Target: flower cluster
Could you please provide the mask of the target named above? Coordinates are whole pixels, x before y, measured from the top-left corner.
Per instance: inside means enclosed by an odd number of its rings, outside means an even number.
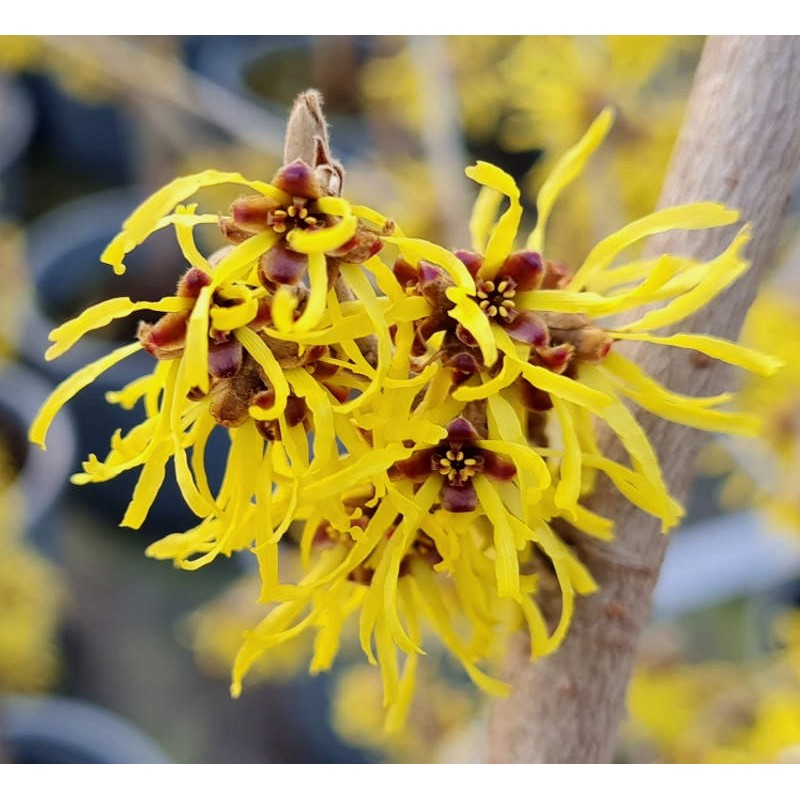
[[[509,174],[481,161],[466,172],[481,187],[471,221],[472,250],[451,252],[431,242],[406,237],[379,213],[341,198],[342,172],[321,138],[311,163],[298,159],[281,167],[271,184],[213,171],[175,180],[136,209],[102,257],[120,273],[127,253],[157,229],[172,225],[188,266],[173,296],[147,304],[120,298],[100,303],[54,331],[48,358],[59,356],[87,332],[143,308],[164,313],[156,324],[141,324],[137,340],[84,368],[53,391],[32,427],[31,438],[43,446],[48,426],[60,407],[104,370],[142,348],[154,357],[154,370],[109,397],[126,408],[143,402],[146,419],[126,433],[115,432],[106,458],[90,455],[74,482],[106,481],[128,469],[142,468],[123,525],[140,526],[172,461],[179,486],[199,524],[154,543],[147,554],[195,570],[221,555],[250,550],[257,558],[266,617],[245,635],[233,668],[233,695],[254,663],[270,650],[313,630],[312,673],[332,667],[346,624],[353,623],[366,658],[380,667],[390,726],[400,727],[409,706],[426,634],[438,638],[478,686],[498,695],[509,689],[485,670],[504,633],[525,626],[534,658],[555,650],[567,632],[576,596],[594,591],[594,581],[554,524],[563,520],[587,535],[609,540],[614,524],[583,504],[598,474],[605,474],[624,496],[671,527],[683,512],[664,484],[657,458],[626,400],[684,425],[748,435],[757,432],[755,417],[720,409],[730,396],[695,398],[674,395],[613,349],[614,341],[632,339],[692,349],[766,375],[778,366],[774,359],[704,334],[652,334],[692,314],[743,273],[747,227],[713,261],[698,262],[672,255],[620,264],[617,259],[629,246],[663,230],[707,228],[735,223],[738,214],[715,203],[696,203],[655,212],[602,239],[576,270],[548,259],[544,231],[557,196],[580,172],[611,126],[612,113],[604,110],[583,138],[560,159],[538,195],[538,223],[519,250],[516,244],[522,219],[520,192]],[[187,202],[198,189],[225,182],[245,185],[252,193],[237,199],[226,215],[199,214]],[[205,472],[205,445],[215,426],[228,429],[230,447],[223,481],[212,488]],[[202,256],[192,235],[196,225],[219,224],[230,245],[211,257]],[[600,421],[620,437],[630,463],[611,461],[598,448],[594,422]],[[280,543],[299,539],[302,573],[287,580]],[[561,593],[560,618],[547,619],[538,601],[540,591]],[[604,319],[655,302],[662,305],[617,328]]]

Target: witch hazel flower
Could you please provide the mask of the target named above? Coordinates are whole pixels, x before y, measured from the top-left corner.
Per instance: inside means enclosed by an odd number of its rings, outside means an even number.
[[[736,212],[714,203],[695,203],[655,212],[602,239],[575,271],[551,258],[544,239],[547,222],[559,193],[576,178],[610,129],[612,114],[603,111],[582,140],[563,156],[539,192],[537,225],[524,242],[517,242],[522,219],[520,192],[509,174],[482,161],[466,172],[481,187],[470,222],[471,250],[450,251],[426,240],[407,238],[378,212],[341,197],[343,170],[330,154],[316,95],[305,94],[290,118],[288,142],[310,125],[317,135],[292,147],[271,184],[213,171],[177,179],[147,200],[133,213],[102,257],[121,273],[125,255],[156,230],[171,226],[188,265],[174,296],[140,303],[121,297],[98,304],[53,332],[47,358],[58,357],[88,332],[142,309],[160,312],[159,321],[140,325],[136,340],[77,372],[54,390],[31,428],[31,439],[43,445],[52,418],[69,399],[112,365],[142,348],[153,357],[153,371],[108,396],[126,409],[142,403],[145,421],[113,436],[106,459],[90,455],[74,482],[106,481],[131,468],[142,471],[122,524],[141,526],[171,462],[184,497],[199,523],[151,544],[147,554],[190,571],[235,551],[251,551],[258,564],[265,618],[246,634],[233,666],[232,693],[237,696],[252,665],[307,631],[315,631],[311,671],[330,669],[351,624],[367,660],[379,667],[392,726],[399,726],[406,715],[426,637],[436,637],[480,687],[500,695],[509,689],[487,672],[509,631],[528,630],[532,658],[554,651],[567,635],[576,599],[597,586],[560,532],[567,521],[578,531],[605,541],[613,536],[613,521],[594,514],[584,502],[602,472],[627,499],[661,519],[666,531],[683,513],[665,486],[658,460],[627,401],[684,425],[752,436],[758,429],[756,417],[724,408],[732,397],[686,398],[660,386],[614,348],[615,341],[633,339],[695,350],[763,375],[775,372],[777,360],[742,346],[699,334],[653,333],[685,319],[746,271],[747,226],[718,257],[705,263],[667,254],[653,260],[620,260],[630,246],[664,230],[720,227],[737,221]],[[230,182],[249,189],[225,214],[200,214],[189,201],[200,188]],[[222,484],[212,491],[205,471],[206,443],[216,427],[227,429],[230,445]],[[195,226],[219,224],[229,246],[205,257],[194,242]],[[618,463],[599,452],[596,422],[611,428],[625,447],[628,463]],[[298,522],[302,572],[287,577],[281,542],[295,536]],[[536,600],[540,592],[561,596],[559,618],[546,619]],[[614,324],[612,315],[642,308],[632,322]],[[394,249],[393,267],[383,260]]]
[[[298,503],[298,485],[305,474],[319,474],[338,459],[340,447],[361,441],[351,413],[377,391],[390,365],[390,330],[399,309],[383,303],[358,264],[373,259],[392,223],[370,208],[354,206],[339,196],[343,171],[330,155],[324,135],[317,139],[311,165],[297,159],[280,169],[272,184],[212,170],[174,180],[145,201],[128,219],[101,257],[119,273],[125,272],[124,257],[156,230],[172,226],[187,266],[173,297],[138,302],[122,297],[101,302],[53,331],[46,359],[59,357],[89,332],[143,309],[163,313],[156,323],[140,323],[137,340],[84,367],[61,384],[45,402],[30,430],[31,439],[44,447],[49,426],[61,407],[107,369],[141,349],[154,357],[154,370],[108,398],[128,409],[142,402],[147,418],[124,434],[116,432],[105,460],[91,454],[72,481],[80,483],[109,480],[129,469],[142,469],[122,525],[139,528],[161,486],[169,463],[173,462],[178,484],[189,507],[202,520],[197,527],[155,546],[153,554],[169,554],[187,568],[198,568],[215,557],[266,540],[277,540],[287,530]],[[234,201],[230,215],[196,214],[197,205],[184,202],[205,187],[228,183],[242,185],[256,193]],[[211,492],[205,470],[205,447],[216,426],[228,429],[231,442],[225,475],[218,493]],[[201,253],[194,240],[194,228],[206,224],[219,225],[232,244],[210,256]]]
[[[558,511],[574,521],[587,471],[603,470],[627,497],[663,520],[665,529],[677,523],[682,511],[670,497],[651,446],[622,399],[630,398],[646,409],[677,422],[708,430],[755,436],[758,429],[757,417],[719,408],[731,399],[729,393],[708,399],[679,396],[656,383],[612,347],[615,340],[632,339],[691,349],[765,376],[773,373],[781,362],[736,344],[701,334],[658,335],[650,332],[683,321],[742,275],[748,265],[741,254],[750,234],[745,226],[718,257],[704,264],[669,254],[647,262],[614,263],[627,248],[653,234],[678,227],[688,230],[730,225],[739,214],[716,203],[694,203],[658,211],[611,234],[595,246],[574,274],[565,266],[546,258],[545,228],[558,194],[575,179],[609,130],[614,117],[608,109],[599,116],[582,140],[561,158],[539,192],[537,225],[520,250],[514,249],[522,214],[519,191],[510,176],[484,161],[466,171],[482,188],[470,220],[474,250],[450,252],[430,243],[399,237],[388,237],[402,252],[394,270],[409,292],[425,297],[431,305],[431,316],[417,324],[416,351],[421,364],[438,357],[452,373],[455,401],[496,403],[506,398],[536,440],[542,412],[554,411],[561,448],[552,446],[541,451],[560,472],[554,499]],[[630,456],[632,469],[620,474],[620,467],[599,456],[591,417],[601,420],[617,434]],[[656,301],[667,302],[659,309],[645,310],[639,319],[617,327],[603,319]],[[497,218],[502,199],[508,201],[508,209]]]
[[[496,480],[507,481],[516,474],[516,466],[489,450],[480,447],[478,433],[467,419],[460,417],[448,424],[446,437],[436,447],[419,450],[411,458],[395,463],[394,468],[401,476],[420,482],[437,473],[443,477],[439,498],[442,508],[454,513],[475,511],[479,502],[472,479],[483,473]]]

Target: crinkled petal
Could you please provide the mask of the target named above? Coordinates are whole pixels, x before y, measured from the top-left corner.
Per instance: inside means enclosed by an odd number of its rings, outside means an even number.
[[[89,307],[77,317],[64,323],[53,330],[48,337],[54,344],[49,347],[45,354],[45,360],[52,360],[64,354],[83,336],[90,331],[106,326],[112,321],[142,310],[158,311],[163,313],[185,311],[191,308],[194,301],[186,298],[172,297],[163,298],[158,301],[133,301],[126,297],[110,299]]]
[[[257,315],[259,308],[259,302],[257,297],[251,294],[242,302],[229,306],[214,305],[210,310],[210,318],[213,328],[219,331],[231,331],[238,328],[247,326]]]
[[[498,393],[512,384],[518,377],[521,371],[519,363],[509,359],[504,359],[500,370],[494,378],[485,379],[481,385],[461,385],[453,393],[453,398],[460,401],[467,402],[483,399]]]
[[[233,333],[239,341],[263,371],[274,392],[274,403],[270,409],[263,409],[257,406],[251,406],[249,410],[250,415],[259,420],[273,420],[279,418],[285,410],[289,392],[289,388],[280,365],[272,352],[260,336],[248,328],[240,328]]]
[[[211,288],[215,289],[227,283],[243,278],[256,264],[259,258],[266,252],[272,248],[281,237],[279,233],[269,230],[250,237],[229,251],[219,262],[213,270]]]
[[[631,223],[602,240],[594,247],[568,285],[568,289],[576,292],[585,287],[594,276],[607,268],[621,251],[643,238],[674,229],[694,230],[724,226],[736,222],[739,217],[739,213],[718,203],[705,202],[687,204],[657,211]]]
[[[519,577],[519,564],[514,535],[508,520],[510,515],[489,480],[481,475],[476,475],[472,481],[482,509],[491,521],[494,532],[495,563],[498,593],[500,597],[520,598]]]
[[[182,253],[189,264],[207,273],[211,273],[211,268],[207,260],[199,251],[194,240],[193,230],[193,226],[189,224],[175,224],[175,231],[177,240]],[[200,219],[194,215],[197,204],[186,206],[180,205],[176,208],[174,218],[177,220],[183,217],[195,219]]]
[[[566,187],[581,174],[589,158],[604,140],[614,120],[614,114],[611,108],[606,108],[601,112],[579,142],[571,148],[559,159],[541,188],[537,200],[537,224],[527,241],[526,249],[542,252],[544,246],[545,229],[551,212],[556,200]]]
[[[214,170],[207,170],[201,173],[177,178],[156,192],[147,199],[125,220],[121,231],[105,249],[101,256],[101,261],[112,266],[116,274],[123,274],[126,268],[123,262],[126,255],[148,237],[159,225],[160,220],[182,202],[204,187],[226,183],[243,184],[262,194],[274,197],[285,203],[291,200],[287,195],[271,185],[258,181],[248,181],[238,173],[227,173]]]
[[[733,342],[704,334],[679,333],[668,336],[656,336],[645,333],[629,333],[609,331],[610,335],[616,339],[638,340],[663,345],[695,350],[715,359],[720,360],[764,377],[773,375],[784,366],[784,362],[780,359]]]
[[[609,353],[602,365],[603,371],[612,374],[619,382],[619,389],[645,409],[673,422],[705,430],[728,433],[732,435],[753,436],[758,434],[762,426],[762,420],[755,415],[741,412],[721,411],[708,407],[731,398],[727,394],[710,398],[696,398],[671,392],[648,376],[635,364],[617,353]]]
[[[573,518],[577,510],[577,504],[581,487],[581,469],[582,463],[580,443],[569,410],[567,403],[557,396],[552,396],[552,400],[558,421],[565,454],[561,461],[560,468],[560,479],[555,492],[554,501],[557,507],[566,512],[569,517]]]
[[[479,272],[480,277],[489,280],[493,279],[505,260],[510,254],[514,246],[514,242],[522,215],[522,207],[519,201],[520,192],[512,177],[498,167],[480,160],[476,165],[466,169],[467,176],[479,183],[505,195],[509,201],[509,207],[496,223],[489,237],[484,254],[484,260]]]
[[[495,224],[503,197],[502,193],[488,186],[483,186],[480,190],[472,209],[469,225],[472,247],[477,252],[484,253],[492,228]]]
[[[31,442],[39,445],[42,449],[46,449],[46,435],[53,420],[59,411],[73,396],[90,384],[100,375],[127,357],[141,349],[141,345],[138,341],[116,349],[109,354],[85,366],[61,382],[48,397],[40,409],[29,430],[29,438]]]
[[[739,278],[749,268],[749,262],[740,257],[740,253],[751,239],[749,226],[746,226],[723,253],[708,264],[706,272],[698,284],[670,302],[666,306],[651,311],[635,322],[623,326],[621,330],[632,331],[650,330],[679,322],[710,302],[722,291]]]
[[[186,335],[184,351],[182,358],[186,360],[186,380],[189,388],[197,387],[202,393],[207,393],[209,386],[208,359],[208,338],[210,305],[213,293],[211,285],[202,288],[193,308],[186,330]]]
[[[308,270],[310,289],[305,308],[293,327],[299,332],[306,332],[317,326],[326,310],[326,300],[328,292],[328,274],[326,257],[321,253],[313,253],[308,256]]]

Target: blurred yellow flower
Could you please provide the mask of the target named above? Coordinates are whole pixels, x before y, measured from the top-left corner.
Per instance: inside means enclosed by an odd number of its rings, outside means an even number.
[[[651,749],[639,754],[647,759],[671,763],[797,763],[800,756],[800,640],[797,611],[784,613],[778,620],[777,629],[786,647],[749,663],[713,662],[664,664],[660,666],[642,666],[634,673],[628,700],[631,719],[626,728],[625,742],[635,755],[642,746]]]
[[[218,596],[199,607],[182,621],[182,631],[193,651],[198,664],[206,673],[215,677],[227,677],[234,658],[241,645],[242,631],[254,626],[264,614],[264,606],[258,603],[261,590],[261,582],[258,573],[247,573],[234,582]],[[254,681],[286,682],[304,669],[311,651],[311,642],[309,636],[300,636],[271,651],[268,658],[262,658],[253,666],[252,677]]]
[[[448,737],[458,733],[465,727],[476,712],[476,700],[469,688],[454,685],[435,671],[434,665],[425,663],[422,667],[418,682],[419,688],[413,702],[405,729],[386,729],[382,705],[382,686],[378,675],[367,665],[356,665],[343,670],[336,678],[332,698],[332,723],[335,731],[343,740],[362,749],[381,752],[392,763],[436,763],[438,750],[446,744]]]
[[[760,292],[745,321],[741,336],[742,341],[752,347],[768,351],[783,359],[785,367],[769,381],[756,375],[744,381],[738,394],[737,405],[743,412],[759,414],[763,419],[762,434],[755,446],[744,452],[734,441],[722,443],[733,457],[725,466],[733,472],[723,488],[722,502],[727,505],[734,499],[739,505],[749,500],[762,510],[778,529],[800,532],[800,497],[797,491],[797,474],[800,467],[800,367],[795,360],[796,344],[800,339],[800,302],[789,292],[773,284]]]
[[[44,692],[51,688],[58,677],[59,657],[56,639],[62,604],[65,591],[62,580],[56,568],[25,544],[13,527],[13,523],[4,517],[4,524],[0,539],[2,554],[0,561],[0,676],[0,692]]]
[[[613,106],[619,119],[602,158],[592,167],[591,180],[567,194],[562,214],[553,221],[553,251],[559,258],[573,259],[587,248],[599,232],[611,229],[625,220],[651,212],[655,205],[669,157],[678,130],[689,85],[702,42],[702,37],[646,36],[549,36],[523,38],[499,67],[511,107],[501,134],[502,144],[511,151],[541,148],[545,155],[530,175],[532,182],[549,173],[562,151],[577,139],[604,106]]]

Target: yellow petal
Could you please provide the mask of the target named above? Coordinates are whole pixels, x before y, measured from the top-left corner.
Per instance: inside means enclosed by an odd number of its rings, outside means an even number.
[[[598,316],[609,307],[610,299],[592,292],[551,289],[553,290],[535,290],[520,292],[515,299],[519,307],[527,310],[572,313],[583,313]]]
[[[484,185],[480,191],[472,209],[469,225],[473,250],[478,253],[484,253],[492,228],[496,221],[503,195],[499,192]]]
[[[328,292],[328,279],[327,258],[321,253],[311,253],[308,258],[308,273],[310,290],[305,308],[301,316],[295,323],[294,327],[297,332],[308,332],[318,325],[326,309],[326,299]]]
[[[517,378],[521,371],[519,364],[509,359],[504,359],[499,373],[492,378],[485,379],[481,373],[482,384],[476,386],[466,385],[459,386],[453,393],[454,399],[465,402],[483,399],[498,393],[512,384]]]
[[[351,205],[351,209],[352,213],[370,223],[380,230],[384,229],[389,221],[389,219],[373,209],[363,205]]]
[[[212,274],[212,282],[210,288],[214,290],[226,283],[241,279],[251,270],[261,256],[273,247],[282,236],[270,230],[255,235],[240,243],[224,256],[215,267]]]
[[[448,311],[449,316],[461,323],[477,342],[482,354],[485,366],[489,367],[493,366],[497,359],[497,347],[492,326],[488,318],[480,308],[461,287],[451,287],[446,290],[447,297],[454,303],[454,307]]]
[[[299,302],[297,295],[288,287],[280,284],[272,299],[271,312],[274,324],[278,331],[285,332],[293,331],[295,325],[294,314]]]
[[[156,230],[162,217],[170,213],[177,205],[204,187],[226,183],[242,184],[285,203],[290,201],[289,197],[277,188],[259,181],[248,181],[238,173],[227,173],[214,170],[207,170],[201,173],[177,178],[157,191],[142,203],[125,221],[121,231],[106,248],[101,256],[101,261],[112,266],[116,274],[125,273],[124,257]]]
[[[120,525],[126,527],[137,529],[141,526],[164,480],[166,469],[166,464],[172,452],[170,442],[163,442],[154,448],[145,462],[138,480],[131,500]]]
[[[580,175],[589,159],[605,138],[614,120],[614,113],[610,107],[602,111],[579,142],[567,151],[556,164],[541,188],[537,200],[537,223],[526,244],[526,249],[541,252],[544,248],[544,241],[546,226],[551,212],[556,200],[565,188]]]
[[[197,298],[188,323],[187,327],[184,351],[181,358],[186,361],[186,380],[190,388],[197,387],[202,393],[207,393],[209,386],[208,355],[208,338],[210,305],[213,292],[211,285],[202,288]]]
[[[412,588],[419,603],[425,610],[428,619],[439,637],[445,645],[458,659],[473,682],[487,693],[497,696],[508,696],[512,688],[508,684],[488,676],[475,666],[474,660],[458,637],[453,627],[451,614],[442,600],[435,575],[426,564],[420,563],[418,559],[412,559],[410,567],[414,580]]]
[[[342,487],[355,486],[375,476],[385,472],[391,465],[409,455],[410,450],[399,444],[392,444],[385,448],[371,451],[353,463],[348,464],[332,475],[324,477],[305,486],[304,490],[307,496],[323,498],[340,491]]]
[[[603,541],[612,541],[614,538],[614,521],[604,517],[578,504],[574,510],[573,516],[570,523],[583,532]]]
[[[483,185],[506,196],[509,201],[509,207],[496,223],[489,238],[484,255],[484,261],[480,270],[480,276],[487,280],[492,280],[500,267],[512,250],[522,215],[522,208],[519,202],[519,190],[512,177],[499,168],[486,162],[479,161],[475,166],[466,169],[467,176]]]
[[[140,310],[149,310],[163,312],[185,311],[191,308],[193,301],[187,298],[169,297],[156,301],[143,301],[135,302],[126,297],[110,299],[89,307],[77,317],[64,323],[52,331],[47,338],[54,343],[45,353],[45,360],[55,359],[67,351],[84,335],[88,332],[105,326],[115,319],[121,318]]]
[[[656,501],[661,510],[659,514],[662,520],[662,529],[666,530],[677,522],[680,516],[680,508],[670,495],[663,478],[657,457],[644,431],[626,406],[620,400],[616,400],[596,413],[602,418],[617,435],[628,453],[636,470],[648,480],[656,493]],[[613,397],[613,385],[597,366],[584,365],[581,370],[581,379],[589,386],[596,387]]]
[[[175,224],[175,231],[177,240],[182,253],[190,265],[199,269],[206,273],[210,273],[211,269],[205,257],[201,254],[197,248],[194,238],[192,226],[184,224]],[[191,217],[197,219],[193,214],[196,207],[196,203],[186,207],[182,206],[178,206],[174,215],[177,220],[184,216]]]
[[[603,362],[602,370],[610,373],[620,381],[619,388],[641,406],[659,416],[677,423],[705,430],[728,433],[732,435],[756,436],[761,428],[761,420],[755,415],[743,413],[720,411],[708,407],[711,404],[728,399],[730,395],[722,395],[716,398],[695,398],[671,392],[649,377],[632,362],[617,353],[610,353]]]
[[[632,331],[649,330],[677,323],[707,304],[723,290],[740,277],[749,268],[749,263],[739,256],[751,237],[748,225],[737,236],[728,248],[723,253],[708,264],[705,272],[699,283],[663,307],[651,311],[635,322],[623,326],[621,330]]]
[[[259,303],[257,297],[250,293],[244,301],[230,306],[214,305],[210,311],[210,318],[213,328],[219,331],[231,331],[237,328],[247,326],[255,317],[258,311]]]
[[[29,438],[32,443],[39,445],[42,449],[46,449],[45,439],[50,426],[58,412],[72,397],[95,380],[98,376],[129,356],[141,349],[141,345],[138,341],[119,348],[82,368],[61,382],[53,391],[45,401],[31,425],[29,432]]]
[[[638,340],[657,344],[695,350],[715,359],[723,361],[761,376],[768,377],[774,374],[784,366],[784,362],[775,357],[727,340],[703,334],[680,333],[668,336],[657,336],[645,333],[627,333],[608,331],[613,338]]]
[[[118,391],[107,391],[105,397],[107,403],[114,405],[118,405],[126,410],[131,410],[136,404],[141,399],[146,395],[153,381],[154,375],[145,375],[135,379]]]
[[[560,479],[555,492],[554,501],[557,507],[565,511],[571,519],[576,512],[581,485],[581,468],[582,462],[580,446],[568,405],[560,398],[556,396],[551,397],[559,425],[565,453],[560,465]]]
[[[572,379],[552,372],[546,368],[526,363],[519,362],[523,377],[533,386],[548,393],[562,398],[578,405],[583,406],[597,414],[603,409],[609,406],[614,402],[613,398],[602,392],[585,385],[581,381]]]
[[[343,198],[331,196],[323,196],[314,201],[314,210],[326,214],[340,217],[351,216],[353,213],[349,202]]]
[[[332,399],[319,383],[303,368],[298,368],[286,371],[286,376],[296,395],[305,399],[312,414],[314,429],[314,445],[315,459],[327,463],[337,458],[336,441],[332,405]]]
[[[688,204],[660,210],[633,222],[602,240],[594,247],[570,282],[568,289],[572,291],[580,291],[594,276],[608,267],[619,253],[642,238],[675,229],[693,230],[723,226],[736,222],[739,216],[738,212],[717,203],[707,202]]]
[[[271,420],[279,418],[285,410],[289,392],[289,387],[280,365],[270,349],[257,333],[248,328],[241,328],[234,331],[235,336],[246,350],[255,360],[264,372],[275,393],[275,401],[273,406],[266,410],[256,406],[251,406],[249,410],[250,415],[256,419],[265,420]]]
[[[393,306],[403,305],[406,301],[424,299],[417,297],[412,298],[408,297],[392,271],[383,261],[378,254],[365,261],[364,265],[374,276],[379,289],[391,300]],[[427,302],[425,309],[420,305],[419,317],[427,315]],[[416,316],[409,319],[416,319]]]
[[[498,596],[520,599],[519,583],[519,564],[514,537],[508,520],[509,514],[490,482],[482,475],[476,475],[472,482],[482,509],[492,523]]]
[[[350,215],[341,219],[336,225],[315,230],[305,230],[295,229],[289,232],[286,238],[288,246],[293,250],[300,253],[309,254],[315,253],[320,254],[338,249],[351,240],[356,232],[358,221],[355,216]]]
[[[375,291],[364,273],[357,265],[342,263],[340,267],[342,276],[361,302],[372,325],[372,331],[376,337],[378,350],[377,365],[367,387],[360,395],[336,408],[337,413],[350,413],[363,405],[380,390],[383,377],[387,374],[391,363],[391,353],[392,343],[388,325],[382,314]],[[356,344],[347,354],[357,362],[369,366]]]

